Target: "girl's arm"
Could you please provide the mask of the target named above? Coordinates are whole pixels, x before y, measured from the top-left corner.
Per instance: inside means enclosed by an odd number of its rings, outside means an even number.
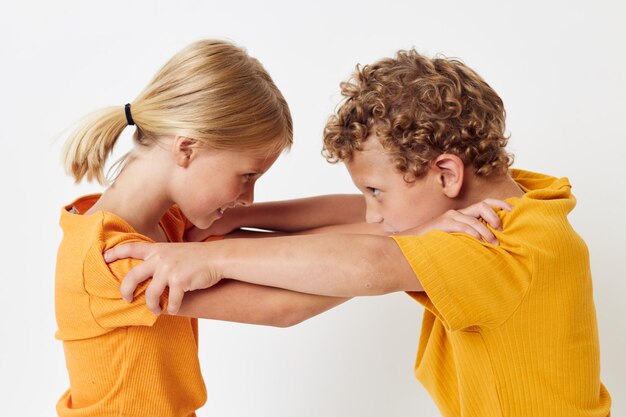
[[[262,286],[231,280],[224,280],[209,289],[189,292],[185,294],[181,308],[176,314],[182,316],[220,320],[279,327],[287,327],[295,325],[349,300],[349,298],[329,297],[307,294],[277,288]]]
[[[389,235],[389,232],[385,231],[381,224],[361,223],[340,224],[321,227],[294,232],[289,233],[285,232],[264,232],[244,230],[237,230],[223,237],[226,239],[241,238],[256,238],[275,237],[320,234],[367,234],[385,236]]]
[[[363,195],[326,195],[292,200],[261,203],[257,203],[247,207],[238,207],[226,211],[223,217],[207,229],[192,228],[185,235],[186,241],[201,241],[210,236],[227,234],[242,227],[256,228],[280,232],[292,233],[334,225],[364,222],[365,216],[365,204]]]

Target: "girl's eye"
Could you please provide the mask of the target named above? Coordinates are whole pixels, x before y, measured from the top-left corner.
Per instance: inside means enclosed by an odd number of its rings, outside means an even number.
[[[366,187],[369,192],[375,197],[376,197],[380,194],[380,190],[376,188],[372,187]]]
[[[248,174],[244,174],[243,176],[246,182],[249,182],[254,179],[254,178],[256,174],[254,173],[246,173]]]

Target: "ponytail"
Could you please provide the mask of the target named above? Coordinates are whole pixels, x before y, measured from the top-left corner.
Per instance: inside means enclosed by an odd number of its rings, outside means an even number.
[[[63,151],[63,158],[66,173],[74,178],[77,184],[86,177],[88,181],[96,180],[102,185],[107,185],[107,180],[104,173],[104,167],[107,159],[111,153],[116,142],[123,130],[128,124],[124,107],[107,107],[93,113],[85,118],[66,141]]]

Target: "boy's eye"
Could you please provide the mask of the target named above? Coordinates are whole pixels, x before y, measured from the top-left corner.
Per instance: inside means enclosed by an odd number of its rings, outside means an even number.
[[[243,175],[243,176],[246,182],[249,182],[255,178],[256,173],[247,173]]]
[[[380,194],[380,190],[376,188],[372,187],[366,187],[369,192],[375,197],[379,195]]]

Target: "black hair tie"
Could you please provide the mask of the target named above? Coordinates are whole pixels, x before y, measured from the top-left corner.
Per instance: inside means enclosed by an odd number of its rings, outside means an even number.
[[[134,121],[131,114],[130,103],[127,103],[125,106],[125,114],[128,125],[133,126],[131,125],[135,125]]]

